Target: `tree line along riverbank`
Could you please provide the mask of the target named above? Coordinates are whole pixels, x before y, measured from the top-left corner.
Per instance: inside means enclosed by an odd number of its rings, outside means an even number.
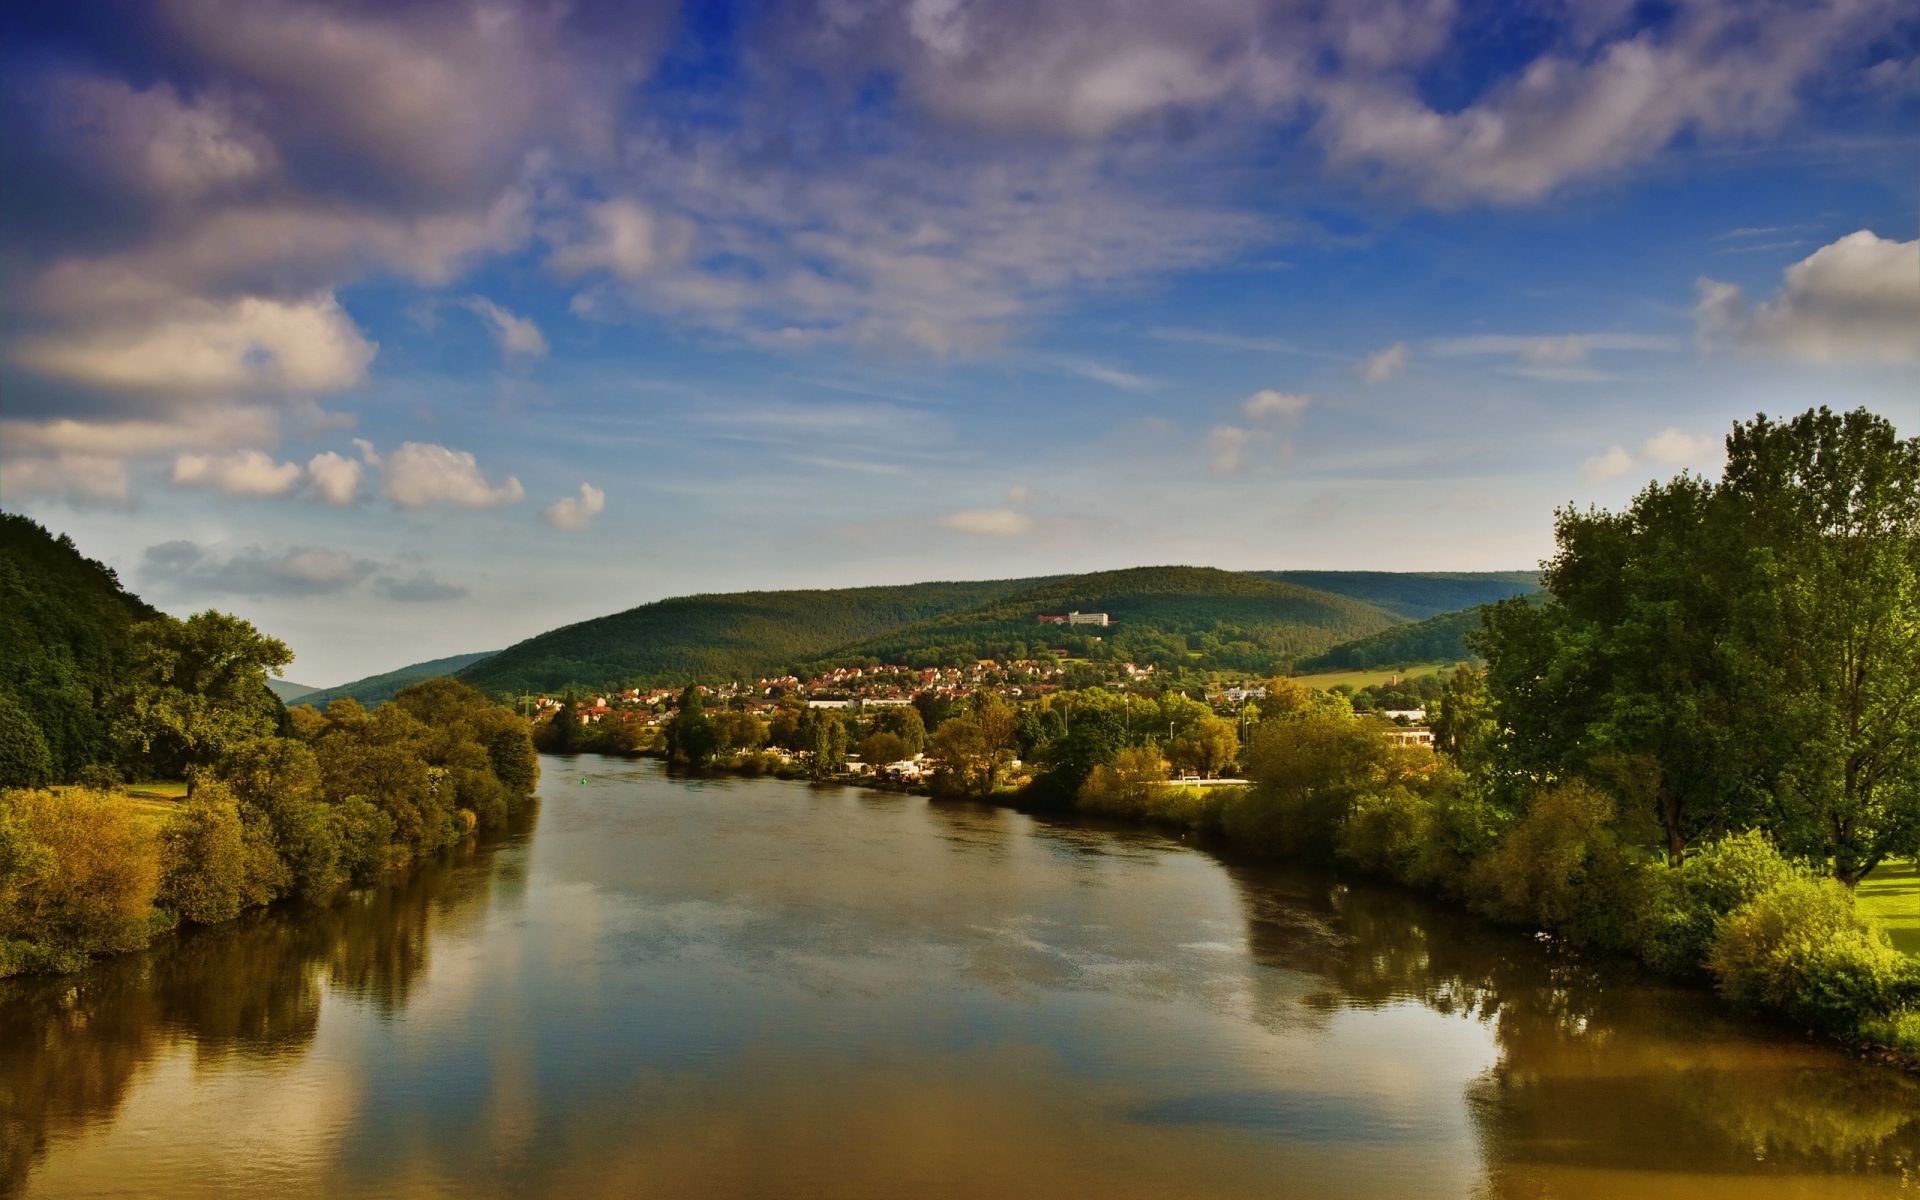
[[[1473,643],[1487,665],[1455,670],[1430,706],[1434,751],[1396,746],[1340,696],[1273,680],[1261,700],[1226,715],[1187,697],[1063,691],[1018,704],[984,692],[952,705],[886,709],[869,722],[796,706],[764,722],[740,712],[708,712],[690,687],[654,749],[680,764],[833,778],[849,752],[925,752],[925,791],[1133,819],[1218,838],[1246,853],[1333,863],[1445,897],[1494,920],[1602,951],[1630,954],[1667,975],[1711,984],[1731,1000],[1835,1037],[1920,1052],[1920,962],[1898,951],[1855,898],[1859,883],[1920,852],[1920,552],[1920,445],[1871,412],[1814,410],[1781,422],[1762,417],[1733,428],[1718,483],[1687,474],[1646,486],[1622,512],[1566,508],[1555,514],[1557,553],[1544,567],[1545,603],[1511,600],[1485,608]],[[1170,785],[1169,769],[1235,768],[1247,786],[1198,789]],[[546,746],[567,740],[563,714],[537,733]]]

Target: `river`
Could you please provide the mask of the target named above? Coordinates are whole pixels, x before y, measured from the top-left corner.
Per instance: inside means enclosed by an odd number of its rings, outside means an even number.
[[[653,762],[545,758],[539,815],[514,835],[452,855],[323,910],[286,908],[178,938],[65,979],[0,981],[0,1192],[30,1196],[1099,1197],[1862,1197],[1920,1192],[1920,1081],[1730,1016],[1708,997],[1655,983],[1624,966],[1586,964],[1414,897],[1295,870],[1237,863],[1152,833],[1037,819],[1003,809],[769,780],[671,778]]]

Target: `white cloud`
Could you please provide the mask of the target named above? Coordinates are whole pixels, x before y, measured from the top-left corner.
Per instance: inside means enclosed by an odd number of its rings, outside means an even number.
[[[350,505],[355,500],[363,474],[362,463],[332,451],[316,454],[309,462],[306,471],[308,480],[317,496],[325,503],[336,506]]]
[[[938,519],[948,529],[968,535],[986,537],[1014,537],[1026,533],[1033,527],[1034,519],[1028,514],[1010,508],[963,510],[947,514]]]
[[[502,485],[494,486],[483,475],[473,454],[430,443],[407,442],[386,456],[382,465],[383,495],[402,508],[441,504],[468,507],[494,507],[519,501],[525,493],[517,478],[510,475]]]
[[[1289,421],[1296,420],[1303,415],[1311,402],[1310,395],[1294,393],[1284,393],[1271,389],[1262,389],[1249,397],[1242,403],[1242,411],[1247,420],[1257,421],[1275,417]]]
[[[1244,428],[1222,424],[1211,430],[1207,438],[1208,470],[1217,475],[1229,475],[1239,473],[1244,467],[1246,451],[1256,436],[1253,431]]]
[[[490,300],[478,295],[470,295],[462,301],[462,305],[480,317],[489,329],[505,356],[544,357],[549,351],[547,340],[532,320],[514,314]]]
[[[264,134],[239,119],[222,96],[202,94],[189,101],[164,82],[139,91],[118,80],[76,75],[57,78],[49,87],[49,111],[59,132],[59,151],[80,158],[88,169],[168,203],[183,203],[258,180],[276,168],[275,148]]]
[[[1148,390],[1156,386],[1155,381],[1147,377],[1092,360],[1062,355],[1049,360],[1055,365],[1065,371],[1125,390],[1136,391]]]
[[[1634,457],[1622,447],[1616,444],[1603,453],[1586,459],[1582,467],[1582,476],[1589,483],[1599,483],[1618,477],[1634,467]]]
[[[1724,443],[1717,438],[1689,433],[1677,427],[1668,427],[1641,442],[1637,454],[1616,443],[1600,454],[1587,458],[1582,465],[1582,477],[1587,483],[1596,484],[1620,477],[1638,468],[1647,470],[1680,468],[1715,469],[1724,462]]]
[[[1593,383],[1613,380],[1617,377],[1590,364],[1594,352],[1623,353],[1660,353],[1676,350],[1683,344],[1677,339],[1662,335],[1605,332],[1550,335],[1479,335],[1431,340],[1427,345],[1429,351],[1444,357],[1495,357],[1509,360],[1498,370],[1516,376],[1565,382]]]
[[[1780,289],[1756,306],[1749,304],[1739,286],[1703,278],[1698,283],[1698,301],[1694,310],[1697,340],[1706,351],[1726,346],[1745,352],[1817,363],[1920,361],[1920,239],[1904,242],[1880,238],[1869,230],[1847,235],[1786,268]]]
[[[38,373],[82,385],[117,391],[156,392],[197,395],[281,389],[307,393],[339,390],[359,382],[378,347],[367,341],[329,292],[294,301],[248,297],[228,302],[178,300],[127,316],[113,315],[72,328],[30,336],[14,344],[12,360]]]
[[[574,226],[557,228],[549,235],[555,246],[548,265],[562,276],[573,277],[602,270],[627,283],[636,283],[657,270],[685,258],[692,241],[692,224],[680,218],[658,216],[631,198],[618,198],[584,206]]]
[[[1698,464],[1717,458],[1724,453],[1724,444],[1721,439],[1688,433],[1678,428],[1671,427],[1661,431],[1645,441],[1640,449],[1643,460],[1667,466],[1682,466]]]
[[[566,531],[578,531],[586,529],[605,508],[605,496],[602,490],[587,483],[581,483],[578,497],[563,498],[543,510],[543,516],[554,528]]]
[[[302,467],[292,462],[276,462],[271,456],[257,449],[244,449],[222,455],[182,454],[176,458],[171,475],[172,484],[181,487],[209,487],[230,495],[254,497],[271,497],[289,495],[300,483],[303,477]]]
[[[271,442],[278,436],[279,420],[275,412],[257,406],[199,405],[173,413],[162,419],[132,419],[85,421],[62,417],[41,420],[23,419],[0,421],[0,442],[12,453],[26,450],[104,456],[120,458],[192,448],[225,448],[250,443]]]
[[[1700,0],[1675,6],[1670,22],[1607,34],[1597,43],[1573,39],[1533,59],[1471,103],[1448,111],[1430,107],[1402,77],[1335,72],[1319,90],[1317,131],[1333,163],[1400,179],[1431,201],[1451,205],[1479,201],[1526,203],[1543,199],[1565,184],[1644,162],[1683,136],[1715,141],[1777,129],[1797,108],[1801,87],[1845,60],[1840,52],[1890,19],[1894,5],[1851,0],[1799,3],[1792,0]]]
[[[78,453],[59,453],[48,456],[12,458],[0,462],[0,498],[15,502],[32,497],[64,497],[71,503],[125,505],[129,500],[129,481],[124,461],[114,456]]]
[[[1358,374],[1363,381],[1371,385],[1384,383],[1402,372],[1407,364],[1411,352],[1406,342],[1396,342],[1391,345],[1369,354],[1358,368]]]

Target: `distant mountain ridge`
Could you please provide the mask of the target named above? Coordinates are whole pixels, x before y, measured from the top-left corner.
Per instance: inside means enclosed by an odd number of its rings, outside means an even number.
[[[497,650],[456,655],[412,664],[329,688],[310,690],[296,698],[287,698],[290,704],[295,703],[323,708],[334,699],[352,698],[369,707],[387,701],[412,684],[426,679],[452,675],[493,655]]]
[[[539,634],[464,668],[458,677],[496,695],[627,686],[674,686],[860,663],[896,662],[922,667],[981,657],[1020,657],[1060,648],[1074,655],[1262,672],[1413,620],[1537,588],[1533,573],[1247,572],[1175,566],[1005,580],[696,595],[666,599]],[[1117,623],[1108,629],[1041,625],[1038,614],[1074,610],[1109,613]]]

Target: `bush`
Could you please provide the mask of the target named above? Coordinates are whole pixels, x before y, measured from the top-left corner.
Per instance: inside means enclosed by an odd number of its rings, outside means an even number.
[[[361,796],[352,796],[328,807],[327,814],[337,852],[337,868],[344,878],[356,881],[368,879],[392,865],[400,852],[394,845],[394,824],[390,815]]]
[[[1852,1032],[1893,1017],[1920,989],[1914,963],[1893,949],[1883,932],[1856,913],[1852,893],[1836,880],[1796,876],[1772,886],[1720,921],[1707,962],[1721,992],[1737,1002],[1775,1010],[1798,1022],[1827,1032]]]
[[[1635,947],[1640,957],[1657,970],[1676,975],[1703,975],[1719,921],[1763,893],[1794,878],[1797,873],[1763,832],[1755,830],[1728,836],[1706,846],[1676,868],[1647,870],[1634,933]]]
[[[91,790],[105,792],[115,791],[124,786],[124,780],[119,770],[109,764],[99,763],[91,763],[81,767],[76,773],[75,781],[78,786]]]
[[[1498,920],[1556,933],[1574,942],[1617,948],[1627,943],[1637,869],[1614,830],[1615,806],[1610,796],[1578,782],[1559,785],[1537,795],[1523,819],[1469,872],[1468,889],[1479,910]]]
[[[1102,816],[1146,819],[1157,794],[1167,788],[1167,765],[1156,748],[1130,747],[1118,751],[1112,764],[1095,765],[1089,772],[1077,791],[1076,804],[1081,811]]]
[[[201,784],[162,834],[160,901],[183,919],[204,925],[229,920],[245,909],[269,903],[291,883],[289,872],[280,858],[264,820],[250,823],[242,819],[242,808],[225,785],[212,781]]]
[[[58,791],[16,791],[0,796],[0,939],[38,944],[46,954],[78,956],[136,948],[148,935],[159,869],[150,836],[121,799],[80,788]]]
[[[1429,800],[1404,784],[1357,797],[1339,837],[1339,855],[1362,871],[1404,882],[1413,882],[1423,846],[1431,839],[1434,814]]]

